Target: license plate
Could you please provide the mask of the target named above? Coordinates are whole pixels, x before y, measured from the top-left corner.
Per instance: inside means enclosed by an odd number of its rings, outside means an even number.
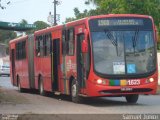
[[[122,86],[121,91],[132,91],[134,89],[132,88],[127,87],[123,87]]]

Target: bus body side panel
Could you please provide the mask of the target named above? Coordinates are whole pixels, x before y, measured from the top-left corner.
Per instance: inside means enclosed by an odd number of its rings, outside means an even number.
[[[45,91],[52,91],[51,82],[51,67],[50,63],[51,63],[50,57],[46,56],[48,57],[40,58],[41,64],[40,63],[41,68],[40,66],[41,70],[42,76],[44,88]]]
[[[29,42],[28,44],[28,38],[27,36],[25,48],[22,49],[25,49],[26,58],[21,60],[18,60],[21,65],[18,67],[20,68],[19,71],[19,75],[20,83],[22,88],[26,88],[29,89],[30,88],[29,81],[29,77],[28,68],[29,70],[28,63],[29,65],[28,56],[29,56],[28,51]]]
[[[35,78],[33,79],[35,79],[35,83],[34,82],[31,84],[35,84],[35,87],[37,90],[39,86],[39,78],[41,77],[43,81],[44,90],[47,91],[52,91],[51,86],[51,67],[50,62],[51,64],[50,56],[38,56],[35,54],[34,57],[34,62],[35,60],[34,65]],[[36,48],[33,49],[36,50]],[[34,43],[36,44],[35,41]],[[35,53],[35,51],[33,52]]]
[[[85,24],[83,23],[79,24],[77,21],[77,26],[75,23],[74,26],[70,25],[69,27],[68,25],[66,29],[72,29],[73,27],[74,31],[74,44],[73,42],[74,50],[74,55],[66,55],[65,57],[65,61],[63,61],[63,64],[65,64],[65,70],[64,70],[66,73],[66,81],[64,80],[63,79],[64,83],[64,93],[66,94],[70,94],[70,81],[71,79],[69,78],[73,77],[78,81],[79,85],[79,90],[82,95],[84,93],[85,85],[85,81],[83,80],[86,80],[83,75],[83,73],[81,75],[81,71],[85,72],[84,71],[85,69],[80,65],[82,67],[79,67],[79,65],[80,61],[84,63],[84,62],[81,58],[83,55],[80,53],[82,52],[78,53],[77,52],[77,46],[80,46],[78,41],[76,40],[79,40],[78,36],[84,33],[85,28]],[[78,54],[79,58],[77,56]],[[80,47],[79,49],[81,49]]]
[[[29,35],[28,42],[28,71],[29,77],[28,75],[29,81],[30,88],[34,89],[35,87],[34,71],[34,37],[32,34],[30,37]]]

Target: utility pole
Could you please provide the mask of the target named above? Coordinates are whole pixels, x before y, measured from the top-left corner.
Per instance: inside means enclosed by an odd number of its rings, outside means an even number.
[[[57,25],[56,16],[56,10],[57,0],[54,0],[54,25]]]
[[[60,1],[56,0],[53,1],[54,5],[54,26],[57,25],[57,16],[56,9],[57,5],[61,4],[60,3]]]

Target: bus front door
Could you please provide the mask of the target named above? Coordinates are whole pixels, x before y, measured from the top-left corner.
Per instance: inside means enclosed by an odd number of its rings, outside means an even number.
[[[59,69],[58,70],[60,63],[60,39],[54,39],[52,42],[52,47],[51,62],[51,70],[52,84],[52,90],[54,91],[58,91],[59,87],[58,88],[59,84],[58,82],[59,78],[59,75],[58,77],[59,71],[58,73]]]
[[[84,38],[84,34],[79,34],[77,37],[77,77],[79,88],[80,90],[80,88],[84,88],[85,86],[85,79],[84,81],[85,76],[84,65],[84,61],[83,54],[81,50],[82,41]]]

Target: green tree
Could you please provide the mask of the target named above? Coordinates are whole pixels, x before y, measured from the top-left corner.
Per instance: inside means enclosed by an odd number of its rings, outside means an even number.
[[[79,19],[90,16],[96,15],[96,13],[97,11],[93,9],[89,11],[86,9],[82,12],[80,12],[78,8],[74,8],[74,13],[75,17],[72,17],[66,18],[65,23]]]
[[[149,15],[153,17],[156,25],[158,28],[160,33],[160,0],[86,0],[86,4],[93,4],[97,6],[96,10],[98,11],[97,14],[110,14],[108,13],[115,14],[142,14]]]
[[[94,9],[88,11],[86,10],[83,12],[81,14],[77,7],[76,9],[75,7],[74,11],[75,17],[74,19],[69,19],[71,20],[79,19],[84,17],[89,16],[103,14],[140,14],[149,15],[153,17],[156,25],[158,28],[160,33],[160,0],[86,0],[85,3],[86,5],[90,4],[94,4],[96,7],[95,11]],[[66,18],[68,19],[70,18]]]
[[[7,52],[6,50],[7,54],[9,54],[8,50],[9,52],[9,41],[17,37],[17,36],[16,32],[11,31],[7,30],[0,30],[0,43],[2,43],[6,45]]]
[[[36,28],[32,30],[27,31],[27,34],[33,34],[35,31],[40,30],[45,28],[50,27],[50,25],[42,21],[37,21],[32,24],[36,25]]]
[[[7,30],[0,30],[0,43],[4,43],[8,44],[9,40],[13,39],[17,37],[17,34],[15,32]]]
[[[23,19],[19,22],[22,24],[28,24],[27,20]]]

